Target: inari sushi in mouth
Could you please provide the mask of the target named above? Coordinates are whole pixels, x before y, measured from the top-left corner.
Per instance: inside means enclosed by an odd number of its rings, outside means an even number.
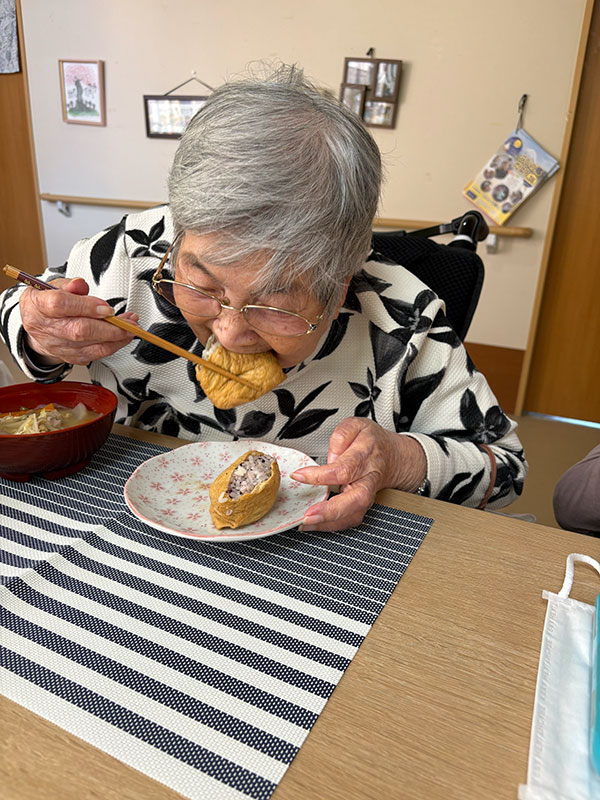
[[[236,528],[255,522],[267,514],[274,505],[280,484],[280,473],[277,461],[274,457],[252,449],[241,456],[218,476],[209,488],[210,505],[209,509],[213,522],[218,529],[227,528]]]
[[[208,341],[202,356],[209,361],[224,368],[229,372],[247,379],[255,385],[254,389],[223,376],[201,365],[196,366],[196,377],[203,391],[216,408],[227,410],[255,400],[270,391],[285,380],[285,375],[272,351],[256,353],[234,353],[223,347],[212,335]]]

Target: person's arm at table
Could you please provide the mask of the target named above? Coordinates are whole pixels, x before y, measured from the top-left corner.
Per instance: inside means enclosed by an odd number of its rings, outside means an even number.
[[[397,417],[397,432],[386,431],[370,420],[362,418],[346,420],[339,425],[331,439],[327,466],[299,469],[292,477],[311,483],[342,486],[342,493],[308,510],[305,528],[338,529],[357,524],[372,503],[379,488],[398,488],[412,493],[425,480],[423,493],[432,497],[473,507],[479,507],[488,494],[489,508],[500,508],[510,503],[520,494],[528,468],[521,444],[515,432],[516,424],[504,414],[483,375],[478,372],[442,314],[438,314],[439,301],[435,300],[431,307],[424,310],[423,317],[429,312],[434,319],[430,328],[414,336],[409,346],[414,348],[409,366],[399,378],[401,389]]]
[[[555,516],[560,526],[565,529],[586,533],[600,534],[600,445],[592,450],[585,458],[575,464],[564,473],[556,484],[553,496],[553,503]]]
[[[103,322],[101,318],[115,314],[115,306],[124,307],[129,275],[129,260],[126,250],[124,224],[120,224],[90,239],[81,241],[75,245],[66,264],[60,267],[47,269],[40,279],[59,287],[61,291],[38,291],[20,284],[5,291],[0,300],[0,330],[15,361],[27,376],[41,382],[53,382],[67,376],[74,364],[83,365],[111,354],[131,341],[131,334]],[[130,321],[137,321],[137,315],[127,312],[118,315]],[[110,304],[103,298],[110,298]]]

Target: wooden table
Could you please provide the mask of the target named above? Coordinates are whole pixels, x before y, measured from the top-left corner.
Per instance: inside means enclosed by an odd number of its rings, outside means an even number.
[[[537,668],[546,606],[541,590],[560,590],[567,554],[579,551],[600,559],[600,540],[386,489],[378,498],[381,503],[432,517],[436,521],[273,796],[274,800],[387,800],[516,799],[517,785],[525,780]],[[0,795],[3,800],[167,800],[181,796],[23,708],[3,698],[0,707]],[[591,604],[600,587],[595,571],[585,565],[576,565],[573,596]],[[180,446],[182,441],[116,426],[117,432],[171,446]]]

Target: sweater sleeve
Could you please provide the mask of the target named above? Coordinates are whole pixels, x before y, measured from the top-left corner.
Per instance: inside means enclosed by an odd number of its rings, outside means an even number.
[[[499,405],[484,376],[476,368],[462,344],[447,322],[442,310],[434,305],[431,310],[432,323],[429,329],[414,337],[412,359],[404,375],[399,377],[399,396],[400,410],[396,429],[402,435],[408,435],[419,441],[425,452],[428,470],[425,493],[431,497],[473,507],[480,506],[493,480],[488,502],[488,508],[500,508],[512,503],[521,492],[528,467],[520,441],[515,431],[517,424],[508,418]],[[491,458],[495,460],[495,477]]]
[[[579,532],[600,535],[600,445],[595,448],[583,459],[566,471],[558,481],[554,491],[553,502],[555,517],[562,528]]]
[[[48,283],[58,278],[83,278],[88,283],[90,295],[104,299],[114,308],[117,315],[125,310],[129,280],[130,262],[126,247],[125,226],[127,216],[121,222],[88,239],[81,240],[73,248],[66,263],[58,267],[50,267],[39,277]],[[27,286],[20,284],[6,290],[0,297],[0,332],[14,360],[27,376],[39,382],[54,382],[67,376],[71,370],[70,363],[51,368],[38,366],[35,362],[35,354],[28,350],[20,313],[19,300]]]

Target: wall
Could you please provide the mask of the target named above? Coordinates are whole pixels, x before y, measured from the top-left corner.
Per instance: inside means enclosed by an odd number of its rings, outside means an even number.
[[[223,0],[219,3],[173,0],[22,0],[40,192],[159,201],[166,199],[166,177],[177,143],[145,137],[142,95],[168,91],[196,71],[198,76],[214,87],[253,61],[270,58],[301,64],[311,78],[338,93],[345,56],[361,56],[372,46],[377,57],[404,60],[397,127],[393,130],[371,129],[384,155],[388,174],[379,216],[431,220],[449,220],[471,206],[462,196],[462,189],[515,126],[519,97],[529,94],[524,127],[556,157],[561,149],[585,0],[507,0],[503,3],[430,0],[373,0],[366,4],[335,0],[277,0]],[[481,253],[486,263],[486,283],[469,335],[470,341],[512,348],[525,348],[552,195],[551,183],[513,215],[509,224],[533,227],[532,239],[501,239],[498,254]],[[104,59],[108,127],[67,125],[61,120],[58,59]],[[119,210],[74,207],[71,219],[64,218],[52,204],[42,203],[49,263],[62,262],[75,239],[91,234],[119,218]]]

